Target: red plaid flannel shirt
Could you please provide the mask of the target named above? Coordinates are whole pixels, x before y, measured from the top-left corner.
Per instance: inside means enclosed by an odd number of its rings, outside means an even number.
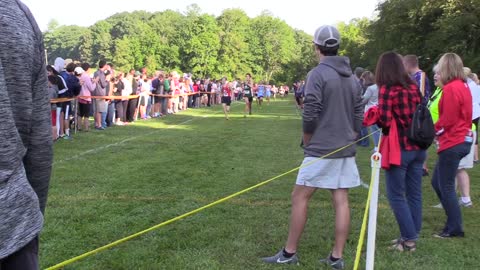
[[[419,150],[420,148],[410,141],[407,136],[407,132],[412,120],[412,118],[417,106],[421,101],[421,94],[416,85],[411,85],[408,90],[401,86],[394,86],[387,88],[385,85],[380,88],[378,101],[379,115],[379,120],[378,124],[383,130],[384,134],[388,134],[389,128],[391,124],[391,121],[396,121],[398,129],[400,144],[401,149],[406,151]]]

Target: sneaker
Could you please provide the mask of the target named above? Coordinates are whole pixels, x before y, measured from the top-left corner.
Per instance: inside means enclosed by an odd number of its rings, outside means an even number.
[[[343,258],[340,258],[340,259],[336,261],[333,261],[329,258],[331,257],[330,255],[325,259],[321,259],[320,262],[321,264],[325,264],[331,267],[331,269],[345,269],[345,262]]]
[[[433,208],[442,209],[443,209],[443,207],[441,203],[433,206],[432,205]]]
[[[64,140],[69,140],[72,138],[70,136],[66,135],[62,137]]]
[[[473,207],[473,205],[472,201],[466,202],[468,203],[463,202],[461,198],[459,198],[459,205],[460,207],[471,208]]]
[[[442,239],[453,238],[460,237],[458,238],[463,238],[465,236],[464,233],[465,232],[452,233],[448,233],[444,231],[440,232],[433,235],[436,238]]]
[[[96,130],[105,130],[105,128],[103,127],[95,127]]]
[[[262,258],[262,260],[264,263],[275,264],[290,264],[299,265],[299,260],[297,254],[294,254],[292,257],[288,258],[283,255],[283,247],[277,254],[271,257],[266,257]]]

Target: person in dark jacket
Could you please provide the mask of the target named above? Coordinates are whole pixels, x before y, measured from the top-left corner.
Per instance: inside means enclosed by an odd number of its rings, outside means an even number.
[[[1,49],[0,58],[0,131],[0,141],[0,161],[0,270],[30,270],[39,269],[38,260],[38,237],[43,225],[43,213],[46,205],[52,162],[52,147],[51,110],[49,99],[42,33],[38,27],[33,16],[26,6],[20,0],[0,0],[0,14],[8,14],[8,16],[0,16],[0,45]],[[22,72],[17,71],[21,65]]]

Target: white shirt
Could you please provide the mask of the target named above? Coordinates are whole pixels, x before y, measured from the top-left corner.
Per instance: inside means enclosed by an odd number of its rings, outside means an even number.
[[[472,120],[476,119],[476,118],[480,117],[480,86],[476,84],[473,80],[469,79],[467,81],[469,88],[471,92],[473,105],[472,116]]]

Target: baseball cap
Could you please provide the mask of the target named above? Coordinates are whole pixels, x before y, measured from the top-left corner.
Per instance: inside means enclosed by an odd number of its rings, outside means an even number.
[[[74,71],[76,75],[77,73],[79,75],[84,73],[84,71],[82,67],[76,67]]]
[[[318,45],[320,46],[327,47],[334,47],[339,45],[341,40],[339,31],[333,26],[327,25],[326,25],[319,27],[315,32],[313,42]]]

